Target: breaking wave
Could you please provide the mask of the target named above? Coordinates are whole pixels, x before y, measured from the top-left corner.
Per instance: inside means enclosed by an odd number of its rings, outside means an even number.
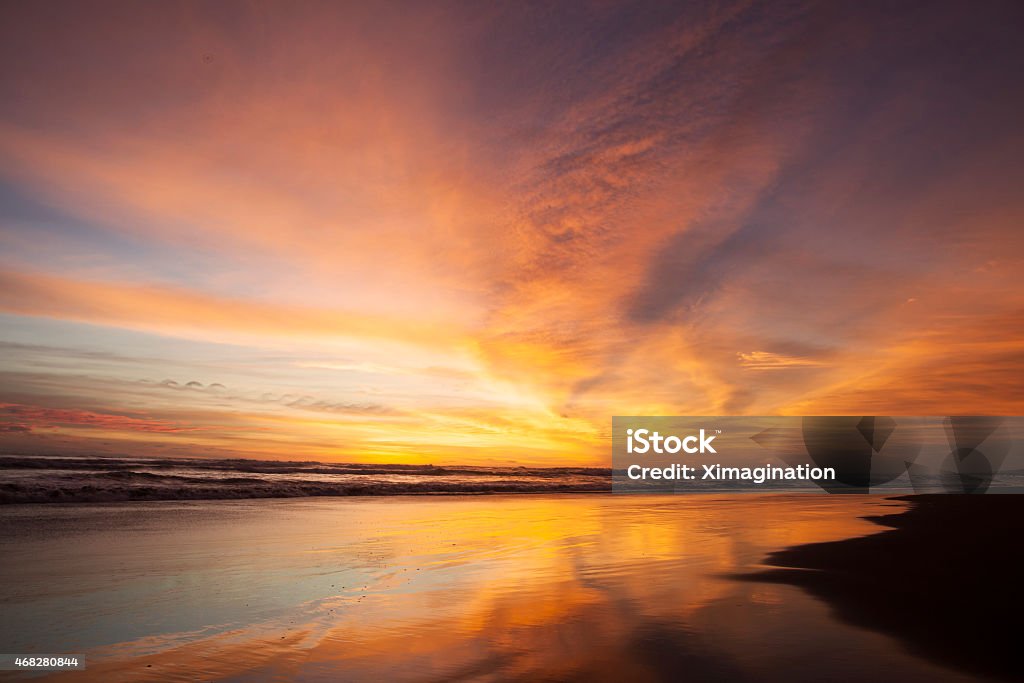
[[[611,490],[611,469],[602,468],[551,468],[349,464],[228,459],[213,460],[181,458],[171,459],[37,456],[11,455],[0,457],[0,504],[25,503],[45,503],[268,498],[322,496],[363,496],[461,494],[606,492]]]

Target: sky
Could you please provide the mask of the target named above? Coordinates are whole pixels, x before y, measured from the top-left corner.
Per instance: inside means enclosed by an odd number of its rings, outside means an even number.
[[[0,8],[0,452],[308,459],[327,461],[552,465],[609,463],[612,415],[1022,414],[1024,407],[1024,49],[1024,6],[1015,2],[455,3],[224,2],[4,3]]]

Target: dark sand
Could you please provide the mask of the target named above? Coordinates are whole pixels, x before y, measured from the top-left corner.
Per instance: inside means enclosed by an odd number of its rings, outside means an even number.
[[[1019,620],[1024,612],[1024,553],[1020,547],[1024,532],[1024,495],[924,495],[898,498],[912,504],[905,513],[865,518],[893,529],[871,536],[797,546],[769,554],[767,563],[781,568],[752,574],[744,578],[799,586],[830,604],[840,620],[893,636],[914,654],[975,674],[1018,680],[1024,675],[1024,665],[1021,661]]]

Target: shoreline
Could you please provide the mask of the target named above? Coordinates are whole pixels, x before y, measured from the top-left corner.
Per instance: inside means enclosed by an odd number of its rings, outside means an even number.
[[[1010,627],[1024,610],[1024,594],[1019,581],[1024,572],[1024,552],[1019,545],[1024,532],[1024,495],[936,495],[928,494],[892,497],[910,503],[909,509],[893,514],[864,518],[889,529],[875,534],[836,541],[795,546],[769,554],[765,563],[773,568],[740,576],[741,580],[795,585],[829,605],[839,620],[897,638],[908,651],[942,665],[973,674],[1015,680],[1020,673],[1017,630]]]

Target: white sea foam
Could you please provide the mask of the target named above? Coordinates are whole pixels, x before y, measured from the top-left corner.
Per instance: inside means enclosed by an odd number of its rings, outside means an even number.
[[[105,502],[128,500],[178,500],[324,496],[570,492],[609,491],[611,470],[598,468],[549,468],[355,464],[250,460],[16,456],[0,456],[0,503]]]

